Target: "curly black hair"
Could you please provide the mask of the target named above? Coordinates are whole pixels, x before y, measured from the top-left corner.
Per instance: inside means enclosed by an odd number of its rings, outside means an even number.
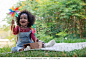
[[[28,18],[28,22],[30,22],[27,27],[31,27],[31,25],[33,25],[35,21],[35,16],[30,13],[29,11],[25,10],[22,11],[22,12],[18,14],[18,17],[16,17],[17,23],[17,25],[21,26],[20,23],[19,24],[21,14],[26,13]]]

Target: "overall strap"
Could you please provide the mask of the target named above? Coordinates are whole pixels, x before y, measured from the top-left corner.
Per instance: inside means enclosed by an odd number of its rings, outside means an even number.
[[[20,26],[19,28],[19,34],[20,32]]]
[[[19,35],[18,33],[17,36],[19,39]],[[20,26],[19,28],[19,32],[20,34]],[[16,44],[18,41],[18,40],[17,38]]]
[[[19,34],[18,32],[17,37],[19,36],[20,30],[20,26],[19,29]]]

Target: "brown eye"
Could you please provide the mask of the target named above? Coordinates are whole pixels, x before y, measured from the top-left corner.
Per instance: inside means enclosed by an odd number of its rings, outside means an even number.
[[[22,19],[21,16],[20,19]]]
[[[27,19],[27,17],[24,17],[24,19]]]

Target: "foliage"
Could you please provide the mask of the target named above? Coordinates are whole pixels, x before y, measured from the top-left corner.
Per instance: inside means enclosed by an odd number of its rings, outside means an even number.
[[[9,39],[11,42],[11,40],[15,40],[16,42],[17,39],[15,35],[14,36],[11,30],[11,27],[9,26],[3,25],[2,29],[1,27],[0,30],[0,38],[3,39]]]
[[[11,52],[11,48],[13,48],[8,46],[8,45],[4,46],[6,47],[0,48],[0,53],[4,53]]]
[[[35,20],[36,28],[37,38],[40,40],[44,41],[46,43],[53,39],[58,43],[63,43],[61,42],[68,43],[73,43],[82,42],[86,42],[86,39],[72,39],[75,38],[86,37],[86,1],[84,0],[77,0],[79,1],[75,0],[27,0],[25,1],[21,1],[17,3],[14,7],[19,7],[19,11],[25,10],[25,9],[29,11],[34,15],[36,16],[36,22]],[[86,51],[85,53],[86,48],[83,48],[85,49],[70,51],[72,52],[59,52],[51,51],[53,52],[47,51],[35,51],[21,52],[17,53],[19,52],[17,52],[13,54],[14,53],[4,54],[0,54],[1,57],[12,57],[10,56],[15,57],[16,55],[16,57],[20,56],[25,57],[29,56],[30,57],[34,56],[35,57],[40,57],[38,56],[43,57],[74,57],[78,56],[80,57],[84,56],[85,58],[86,54]],[[3,47],[5,48],[0,48],[0,52],[3,53],[9,52],[11,51],[11,47]],[[3,26],[3,28],[0,28],[0,34],[4,32],[2,31],[7,31],[5,32],[12,31],[8,29],[10,29],[10,26]],[[5,19],[3,20],[7,21],[7,23],[11,25],[11,22],[13,18],[7,13],[7,15]],[[16,36],[11,33],[13,32],[10,32],[9,36],[4,37],[7,38],[10,40],[13,38],[15,39],[13,40],[17,40]],[[17,20],[14,17],[15,21]],[[41,53],[38,53],[39,52]]]

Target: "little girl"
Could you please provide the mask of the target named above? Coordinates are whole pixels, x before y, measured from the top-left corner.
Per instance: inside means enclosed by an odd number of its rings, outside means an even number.
[[[14,21],[15,20],[12,20],[12,24],[11,29],[12,30],[14,35],[17,35],[17,40],[16,47],[13,47],[11,50],[11,52],[16,52],[23,51],[24,50],[23,45],[23,44],[32,43],[31,37],[35,43],[35,39],[37,43],[39,40],[37,38],[36,39],[34,34],[31,30],[31,26],[34,24],[35,20],[35,16],[31,14],[31,13],[26,10],[23,11],[20,13],[19,13],[18,17],[16,17],[17,22],[17,26],[15,28]],[[43,43],[44,47],[50,46],[55,44],[55,42],[53,39],[50,43],[49,41],[48,45],[44,44]],[[53,42],[53,44],[51,43],[52,42]]]

